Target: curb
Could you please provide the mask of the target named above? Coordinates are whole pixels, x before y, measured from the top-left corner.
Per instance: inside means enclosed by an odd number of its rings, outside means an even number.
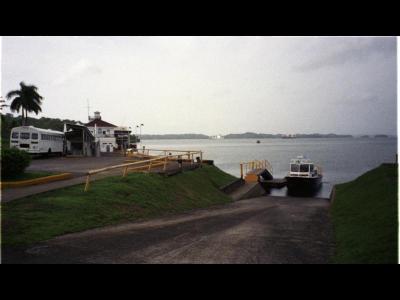
[[[229,194],[230,193],[231,193],[245,184],[245,183],[244,179],[240,178],[239,178],[225,185],[220,187],[219,189],[225,193]]]
[[[43,184],[55,181],[63,180],[68,179],[73,177],[71,173],[64,173],[60,174],[54,175],[27,180],[19,181],[1,182],[1,189],[10,188],[16,188],[28,186],[32,185]]]

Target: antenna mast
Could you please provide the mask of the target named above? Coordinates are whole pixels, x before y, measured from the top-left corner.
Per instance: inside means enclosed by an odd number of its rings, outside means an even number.
[[[90,112],[89,99],[87,99],[87,103],[88,115],[88,121],[90,121]]]

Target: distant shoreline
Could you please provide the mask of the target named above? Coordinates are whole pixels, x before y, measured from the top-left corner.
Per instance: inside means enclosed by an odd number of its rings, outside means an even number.
[[[381,134],[373,134],[365,135],[359,134],[355,135],[333,134],[335,133],[325,134],[316,133],[310,134],[303,134],[299,133],[293,134],[272,134],[249,132],[243,133],[233,133],[225,135],[219,134],[222,139],[264,139],[268,138],[279,139],[317,138],[396,138],[398,136]],[[78,124],[78,121],[65,119],[64,120],[45,117],[38,118],[28,117],[28,125],[31,125],[40,128],[62,131],[64,127],[64,123]],[[181,134],[142,134],[141,138],[145,140],[189,139],[210,139],[213,137],[204,134],[188,133],[183,133]],[[14,116],[11,114],[2,114],[2,135],[1,133],[2,140],[9,140],[11,128],[21,125],[21,116]]]
[[[345,135],[334,135],[330,134],[326,135],[321,134],[319,135],[310,135],[304,134],[298,135],[294,137],[287,137],[283,135],[267,135],[261,134],[254,136],[248,136],[241,134],[231,134],[223,137],[222,139],[230,139],[228,140],[237,139],[302,139],[313,138],[317,139],[326,138],[335,138],[364,139],[368,139],[397,138],[396,136],[384,135],[371,135],[367,136],[365,135],[361,136]],[[211,137],[205,135],[197,134],[167,134],[165,135],[142,135],[142,140],[159,140],[182,139],[211,139]]]

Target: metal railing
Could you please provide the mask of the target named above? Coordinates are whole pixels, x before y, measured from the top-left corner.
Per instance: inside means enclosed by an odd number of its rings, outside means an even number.
[[[137,155],[138,156],[143,155],[141,156],[159,157],[168,155],[171,156],[181,155],[185,158],[194,160],[194,155],[198,154],[198,155],[202,156],[202,151],[196,150],[188,150],[160,149],[144,148],[142,149],[137,149],[137,151],[132,153],[128,153],[127,156],[133,156]],[[199,158],[202,159],[202,157]]]
[[[163,151],[165,155],[153,156],[149,159],[140,160],[112,166],[102,168],[93,170],[89,170],[86,175],[86,181],[84,189],[85,193],[89,189],[90,181],[91,176],[112,170],[119,169],[123,170],[122,176],[126,177],[129,171],[139,171],[150,172],[152,168],[157,167],[163,166],[163,171],[166,172],[168,162],[181,160],[183,155],[179,154],[172,155],[171,150],[153,150],[154,151]],[[194,155],[199,153],[199,162],[201,168],[202,164],[202,158],[203,154],[202,151],[191,151],[172,150],[175,152],[183,152],[187,155],[191,165],[194,163]],[[135,155],[136,154],[130,155],[131,157]],[[149,154],[146,155],[150,156]]]
[[[252,160],[254,161],[245,162],[241,162],[240,165],[240,174],[242,179],[244,175],[253,170],[260,169],[267,169],[272,176],[273,170],[272,166],[268,160]]]

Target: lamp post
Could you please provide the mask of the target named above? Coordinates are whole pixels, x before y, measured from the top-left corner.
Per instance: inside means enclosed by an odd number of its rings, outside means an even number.
[[[140,125],[140,142],[141,140],[142,131],[141,130],[144,125],[143,123],[141,124]]]

